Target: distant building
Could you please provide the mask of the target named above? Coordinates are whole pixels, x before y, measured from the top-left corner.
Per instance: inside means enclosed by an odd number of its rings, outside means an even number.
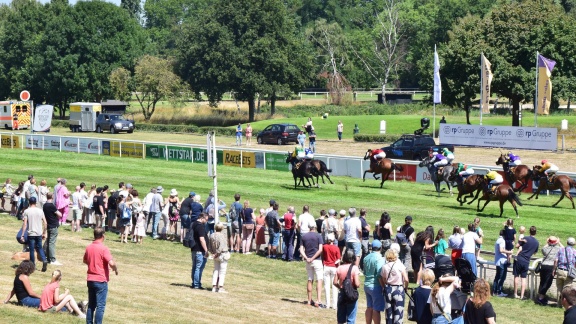
[[[129,103],[123,101],[115,100],[109,100],[111,99],[101,102],[102,110],[103,113],[115,113],[124,114],[126,111],[127,106],[129,106]]]

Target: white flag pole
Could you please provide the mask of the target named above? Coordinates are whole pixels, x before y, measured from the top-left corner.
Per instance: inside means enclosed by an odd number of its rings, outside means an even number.
[[[537,50],[536,55],[536,63],[535,82],[535,92],[534,111],[534,127],[538,127],[537,119],[538,101],[538,84],[539,66],[538,62],[539,58],[539,53]]]
[[[436,106],[436,101],[435,94],[436,90],[435,77],[435,71],[436,67],[434,66],[434,70],[433,75],[434,80],[433,99],[433,134],[432,134],[434,139],[436,138],[435,133],[435,124]],[[434,54],[434,65],[437,65],[435,59],[437,55],[436,49],[436,45],[435,43]]]
[[[484,62],[483,58],[484,56],[482,52],[481,54],[480,60],[481,66],[481,70],[480,89],[480,125],[482,125],[483,121],[483,102],[484,98],[483,87],[484,67]]]

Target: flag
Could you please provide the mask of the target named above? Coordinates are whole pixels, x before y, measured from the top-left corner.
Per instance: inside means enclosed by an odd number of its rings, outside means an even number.
[[[481,107],[482,113],[489,113],[489,104],[491,93],[490,88],[493,75],[491,71],[491,64],[486,58],[483,53],[481,56],[481,84],[482,90]]]
[[[548,59],[541,55],[538,55],[538,88],[536,104],[537,104],[537,113],[546,115],[549,114],[549,110],[552,92],[552,84],[550,79],[552,71],[556,63],[555,61]]]
[[[434,57],[434,92],[433,103],[436,104],[440,104],[441,102],[441,90],[440,69],[440,65],[438,55],[435,46]]]

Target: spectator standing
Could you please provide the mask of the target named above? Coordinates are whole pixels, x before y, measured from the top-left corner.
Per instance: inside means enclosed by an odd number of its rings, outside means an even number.
[[[319,216],[315,221],[317,230],[320,233],[322,233],[322,225],[324,221],[326,218],[326,210],[322,209]],[[323,238],[324,240],[324,235]]]
[[[474,283],[474,295],[466,302],[465,313],[463,314],[465,323],[470,324],[496,324],[496,314],[492,305],[490,302],[490,286],[485,280],[480,278]]]
[[[381,287],[384,287],[384,294],[386,302],[386,315],[387,323],[402,323],[403,319],[405,300],[405,290],[408,286],[408,275],[403,263],[398,260],[398,252],[391,248],[387,251],[385,255],[387,263],[382,268],[380,280]]]
[[[501,230],[498,238],[495,244],[495,255],[494,260],[496,268],[496,273],[493,284],[493,292],[494,296],[503,297],[508,296],[503,291],[503,285],[506,279],[507,274],[507,270],[509,263],[508,261],[509,257],[513,252],[512,250],[506,250],[506,242],[503,237],[505,230]]]
[[[190,221],[191,223],[197,220],[202,212],[203,211],[203,207],[200,202],[201,200],[201,196],[197,194],[193,197],[193,202],[190,207],[191,211],[190,212]]]
[[[92,184],[90,189],[86,194],[85,199],[86,199],[84,203],[83,204],[83,213],[84,225],[85,227],[94,226],[96,222],[95,216],[95,212],[93,206],[93,199],[96,194],[96,185]]]
[[[22,233],[27,230],[28,234],[28,246],[30,253],[30,261],[35,264],[35,258],[36,254],[34,251],[38,252],[43,263],[42,272],[46,271],[48,262],[42,247],[42,240],[46,238],[47,230],[47,223],[43,211],[36,207],[36,198],[32,197],[29,201],[30,206],[23,213],[23,218]],[[23,244],[25,239],[23,234],[20,239]]]
[[[388,212],[383,212],[377,226],[377,230],[378,238],[382,243],[381,254],[384,254],[390,247],[392,243],[393,231],[391,222],[391,218]]]
[[[560,295],[561,303],[565,310],[563,324],[571,324],[576,323],[576,287],[572,286],[566,286],[562,291]]]
[[[448,276],[446,275],[439,278],[438,283],[432,289],[430,296],[430,301],[432,316],[432,324],[447,324],[452,322],[451,313],[451,303],[450,294],[456,289],[460,287],[459,282],[459,278],[455,276]]]
[[[401,234],[404,238],[402,242],[397,242],[400,246],[399,258],[403,263],[407,269],[411,268],[412,263],[411,262],[411,249],[415,242],[415,231],[411,224],[413,220],[412,216],[405,216],[405,224],[397,228],[397,232]],[[399,236],[397,233],[396,237],[397,241]]]
[[[283,241],[285,244],[285,248],[283,252],[283,260],[290,262],[294,260],[293,255],[294,245],[295,225],[294,206],[289,206],[286,213],[283,216],[284,224],[284,228],[282,232],[283,237]],[[258,234],[257,236],[257,245],[259,246]]]
[[[477,216],[474,220],[475,230],[478,236],[481,238],[483,237],[483,232],[481,228],[480,227],[481,219],[478,217]],[[478,260],[483,260],[480,256],[480,252],[482,247],[482,243],[476,243],[475,253],[477,261]]]
[[[251,254],[250,250],[251,248],[252,238],[255,226],[254,222],[255,216],[251,207],[250,209],[250,203],[247,199],[244,203],[244,207],[242,210],[241,216],[243,224],[242,227],[242,248],[243,254]]]
[[[57,199],[55,203],[57,209],[62,215],[60,219],[61,225],[65,225],[68,217],[69,212],[70,198],[71,194],[66,186],[67,180],[63,178],[57,191],[55,191],[55,196],[57,196]]]
[[[352,250],[347,250],[343,258],[343,264],[338,267],[333,283],[333,285],[339,288],[340,290],[338,297],[337,312],[337,322],[340,323],[354,324],[356,321],[356,317],[358,302],[357,300],[353,302],[345,302],[344,300],[343,283],[350,272],[350,278],[353,288],[357,289],[360,285],[359,273],[360,273],[359,269],[355,264],[356,256]]]
[[[150,212],[150,210],[152,203],[153,196],[154,196],[156,192],[156,188],[151,188],[149,193],[145,196],[143,203],[143,212],[146,219],[146,231],[150,225],[150,221],[154,218],[154,214]]]
[[[320,228],[324,239],[325,241],[329,240],[327,239],[329,234],[333,234],[335,238],[334,242],[337,247],[337,242],[336,237],[338,234],[338,220],[335,218],[336,212],[334,209],[329,209],[328,212],[328,217],[325,218]]]
[[[29,260],[23,260],[17,268],[15,272],[15,277],[13,283],[13,288],[10,293],[8,297],[4,300],[4,304],[8,303],[11,298],[16,295],[19,304],[27,307],[38,308],[40,304],[40,295],[36,294],[32,288],[29,276],[35,271],[35,266],[33,262]]]
[[[31,180],[30,178],[30,183],[28,187],[27,199],[29,199],[33,197],[35,197],[37,201],[37,206],[39,208],[41,208],[41,205],[38,204],[40,202],[39,197],[39,190],[37,185],[36,187],[36,180],[37,179],[33,178]]]
[[[279,241],[281,224],[279,220],[278,210],[279,206],[277,203],[274,203],[273,210],[268,213],[265,218],[268,229],[269,238],[268,249],[268,258],[276,259],[277,255],[277,248],[279,244]]]
[[[209,251],[213,254],[214,266],[212,281],[212,292],[227,293],[223,286],[224,286],[228,260],[230,259],[230,254],[227,242],[227,235],[223,232],[224,226],[221,222],[215,225],[215,232],[210,236],[209,243]]]
[[[107,211],[107,224],[106,231],[114,231],[114,222],[117,217],[118,207],[118,203],[120,196],[121,191],[125,190],[124,182],[120,182],[118,185],[118,190],[112,192],[108,198],[106,203]],[[106,189],[103,189],[103,196],[107,198]],[[119,222],[117,222],[115,227],[119,228]]]
[[[370,236],[371,228],[366,219],[366,210],[367,209],[363,208],[360,211],[360,217],[359,217],[361,224],[361,250],[362,248],[360,263],[359,265],[363,271],[363,261],[365,257],[369,252]]]
[[[342,122],[342,121],[339,120],[338,122],[337,129],[337,133],[339,141],[343,140],[342,139],[342,137],[344,126]]]
[[[355,265],[359,267],[360,260],[362,252],[361,249],[362,225],[360,219],[356,215],[356,208],[350,208],[349,211],[350,218],[344,222],[344,229],[346,241],[346,248],[350,249],[354,252],[356,256],[356,260]]]
[[[83,261],[88,267],[87,274],[88,300],[88,306],[86,314],[86,322],[90,324],[95,323],[102,323],[104,315],[108,290],[109,274],[109,267],[118,275],[118,271],[117,266],[108,248],[103,244],[105,239],[105,231],[102,227],[94,228],[94,240],[91,244],[87,246],[84,256]]]
[[[558,238],[554,236],[550,236],[547,241],[547,243],[542,249],[542,253],[544,257],[542,261],[540,275],[540,283],[538,292],[538,296],[536,300],[537,303],[544,306],[547,305],[548,301],[546,297],[547,292],[551,286],[554,279],[553,272],[554,274],[554,263],[559,250],[562,246]]]
[[[562,291],[565,286],[573,285],[573,279],[567,276],[567,272],[569,265],[576,265],[576,252],[574,248],[576,242],[575,238],[571,237],[567,239],[567,246],[558,250],[554,264],[554,270],[553,276],[556,275],[556,281],[557,291]],[[558,303],[561,304],[563,300],[559,299]]]
[[[241,146],[242,144],[242,126],[240,122],[236,128],[236,146]]]
[[[303,205],[303,212],[298,218],[296,225],[296,243],[294,255],[295,260],[301,259],[300,253],[301,237],[309,231],[309,225],[315,222],[314,218],[309,212],[309,205]]]
[[[309,116],[308,120],[304,126],[303,124],[303,127],[306,131],[309,135],[312,132],[313,128],[312,122],[312,118],[310,117]]]
[[[312,130],[309,134],[309,149],[313,152],[311,153],[316,153],[316,138],[317,136],[314,130],[314,128],[312,128]]]
[[[206,229],[206,225],[208,218],[208,214],[202,212],[199,217],[192,225],[194,236],[195,246],[191,249],[192,259],[192,268],[191,275],[192,283],[191,287],[194,289],[203,289],[201,281],[203,271],[209,255],[207,246],[208,242]]]
[[[173,188],[170,192],[170,196],[167,198],[165,203],[168,205],[169,227],[167,235],[167,239],[173,242],[176,238],[178,222],[180,218],[179,207],[180,209],[180,201],[177,190]]]
[[[306,268],[308,276],[307,285],[307,295],[308,305],[324,308],[327,307],[321,303],[322,285],[323,284],[324,272],[323,265],[321,257],[323,249],[323,240],[320,234],[316,230],[316,223],[309,224],[309,232],[302,236],[302,244],[300,248],[300,252],[306,264]],[[317,297],[316,302],[312,302],[312,296],[313,282],[316,277],[316,289]]]
[[[482,238],[478,236],[476,232],[474,223],[470,223],[468,226],[468,232],[463,235],[462,256],[465,259],[470,262],[474,275],[477,275],[476,253],[476,244],[482,244]]]
[[[300,131],[298,135],[297,134],[297,139],[299,144],[301,148],[304,148],[305,144],[306,135],[302,132],[304,131]]]
[[[94,212],[95,220],[95,226],[96,228],[100,227],[104,228],[105,224],[105,205],[104,198],[102,194],[103,188],[99,186],[96,190],[94,195],[92,199],[92,204]]]
[[[61,212],[57,210],[56,206],[52,203],[53,199],[52,193],[47,193],[47,201],[43,207],[43,213],[45,217],[47,224],[47,237],[44,245],[44,249],[47,261],[51,264],[57,266],[63,265],[57,260],[55,255],[56,247],[56,242],[58,235],[58,231],[60,224],[59,220],[60,220],[62,216]]]
[[[339,210],[338,226],[337,230],[338,234],[337,236],[338,246],[339,247],[341,254],[346,246],[346,240],[345,236],[344,225],[346,218],[345,219],[346,214],[345,210]]]
[[[452,235],[449,237],[448,242],[448,246],[451,250],[451,260],[453,265],[455,266],[456,262],[455,260],[461,258],[462,256],[463,239],[460,228],[457,224],[456,226],[454,226]]]
[[[213,233],[216,220],[219,216],[220,214],[220,210],[222,210],[226,208],[226,206],[225,202],[219,199],[218,198],[218,202],[217,206],[214,200],[214,197],[212,197],[210,205],[207,206],[206,211],[209,217],[207,222],[208,230],[209,234]],[[241,219],[241,213],[240,215],[239,213],[240,217]]]
[[[385,304],[384,297],[382,293],[382,288],[380,284],[380,279],[382,268],[384,264],[384,260],[381,254],[382,243],[378,240],[374,240],[372,243],[372,252],[365,257],[363,261],[364,277],[365,275],[364,286],[364,291],[366,295],[367,307],[365,313],[366,323],[368,324],[372,323],[377,324],[381,324],[381,314],[385,309]]]
[[[415,312],[415,319],[418,324],[428,324],[432,323],[432,315],[430,305],[430,296],[432,288],[431,287],[436,278],[432,269],[424,269],[421,276],[422,280],[422,285],[418,286],[415,290],[412,296],[414,300]]]
[[[42,179],[38,188],[38,204],[39,208],[42,208],[43,204],[47,201],[47,197],[46,196],[49,191],[46,180]]]
[[[159,185],[156,189],[156,193],[152,196],[150,208],[150,213],[153,220],[152,235],[153,239],[161,238],[158,234],[158,230],[159,222],[162,216],[162,207],[163,199],[162,197],[163,187]]]
[[[193,202],[193,198],[196,194],[194,192],[190,192],[188,197],[184,199],[181,203],[179,213],[180,218],[181,222],[180,229],[180,242],[182,243],[185,236],[190,227],[191,223],[190,220],[191,206]]]
[[[72,214],[73,212],[72,226],[71,228],[72,232],[76,232],[81,231],[80,222],[82,215],[83,208],[82,205],[82,196],[81,191],[80,193],[81,188],[80,186],[76,186],[75,191],[72,195]]]
[[[448,248],[448,244],[445,238],[444,230],[443,229],[439,229],[435,240],[437,244],[434,248],[434,254],[437,255],[445,255],[446,249]]]
[[[252,135],[253,130],[250,123],[248,123],[245,131],[246,141],[246,145],[249,146],[251,145],[251,141]]]
[[[322,249],[322,257],[324,269],[324,282],[326,301],[326,307],[329,308],[337,309],[337,304],[338,292],[335,286],[332,284],[336,275],[337,267],[340,261],[341,257],[340,251],[334,243],[335,241],[335,237],[333,233],[328,234],[324,245]],[[331,289],[332,295],[330,292]]]
[[[514,223],[513,219],[509,218],[506,222],[504,228],[504,235],[503,237],[506,244],[506,250],[513,250],[516,240],[516,231],[514,227]],[[509,255],[508,263],[509,262],[510,264],[511,260],[511,255]]]
[[[231,229],[231,234],[229,240],[230,244],[230,248],[235,252],[239,252],[241,248],[242,234],[242,211],[243,207],[240,201],[241,196],[238,192],[234,196],[234,201],[231,205],[231,211],[233,208],[237,216],[235,220],[232,220],[233,223]]]
[[[515,262],[514,263],[513,273],[514,277],[514,294],[515,298],[524,299],[524,294],[527,282],[527,274],[528,274],[530,258],[538,251],[539,246],[539,242],[535,237],[537,230],[535,226],[530,226],[530,236],[524,237],[525,242],[519,247]],[[521,292],[519,297],[517,294],[517,290],[521,280]]]

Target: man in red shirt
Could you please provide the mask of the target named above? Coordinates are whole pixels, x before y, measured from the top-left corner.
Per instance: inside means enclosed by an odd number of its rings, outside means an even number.
[[[285,246],[282,259],[289,262],[294,261],[293,255],[294,249],[295,228],[294,211],[294,207],[289,205],[288,211],[283,215],[284,228],[282,232],[283,239]]]
[[[94,323],[98,324],[102,323],[105,309],[108,289],[109,273],[109,267],[118,275],[117,267],[108,248],[103,244],[105,231],[101,226],[94,229],[94,241],[86,249],[83,261],[88,265],[87,277],[88,295],[88,307],[86,317],[86,322],[91,324]]]

